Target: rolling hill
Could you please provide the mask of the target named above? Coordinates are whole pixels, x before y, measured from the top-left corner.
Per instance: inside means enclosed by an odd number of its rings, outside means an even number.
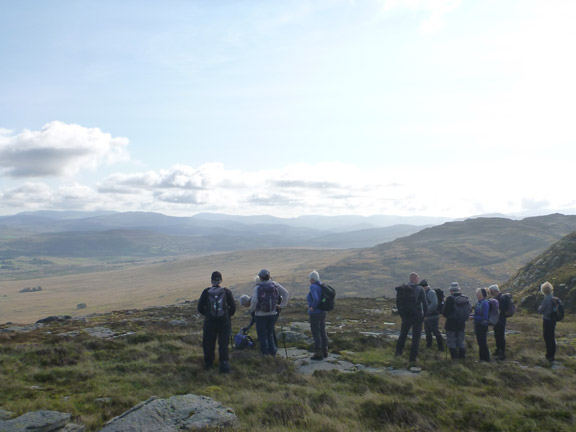
[[[535,311],[542,299],[539,289],[541,284],[546,281],[550,281],[554,286],[554,295],[562,299],[568,312],[576,312],[576,231],[566,236],[520,269],[502,288],[511,291],[519,300],[519,305],[529,311]]]

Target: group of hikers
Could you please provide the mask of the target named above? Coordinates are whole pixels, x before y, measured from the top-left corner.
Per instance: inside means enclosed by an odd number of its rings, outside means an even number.
[[[441,289],[432,289],[425,279],[420,280],[419,275],[413,272],[409,277],[409,282],[396,288],[396,306],[401,319],[401,327],[395,350],[395,356],[402,356],[410,329],[412,336],[409,358],[410,364],[416,365],[423,326],[427,348],[432,348],[435,338],[438,351],[445,351],[445,341],[439,329],[440,314],[445,317],[446,346],[453,360],[466,358],[465,330],[467,321],[472,320],[479,349],[479,359],[488,363],[491,357],[487,341],[489,326],[493,325],[496,349],[493,355],[496,360],[506,359],[506,340],[505,336],[507,319],[514,314],[515,308],[511,295],[502,293],[496,284],[476,290],[477,303],[472,306],[468,297],[462,294],[459,282],[452,282],[446,300]],[[197,306],[198,312],[204,316],[203,339],[204,367],[208,370],[212,368],[215,360],[215,348],[218,341],[219,363],[219,372],[230,373],[229,352],[229,343],[232,334],[231,317],[236,313],[236,305],[233,294],[228,288],[222,287],[223,279],[221,272],[216,271],[211,274],[211,285],[202,292]],[[272,279],[269,269],[262,269],[255,278],[252,295],[243,294],[239,300],[241,305],[250,309],[251,323],[240,331],[244,337],[251,326],[255,324],[261,354],[275,356],[278,348],[275,326],[281,310],[287,306],[290,294],[282,285]],[[329,286],[321,282],[318,272],[314,270],[308,275],[310,284],[307,300],[310,327],[314,342],[314,353],[310,360],[322,360],[328,357],[328,340],[326,330],[326,314],[333,306],[334,291]],[[553,285],[546,281],[540,288],[545,297],[538,311],[543,315],[543,331],[546,348],[546,359],[553,363],[556,349],[555,328],[558,319],[558,299],[553,297]]]
[[[212,368],[215,358],[215,347],[218,340],[219,362],[219,372],[224,373],[230,372],[229,355],[228,347],[231,336],[231,317],[235,314],[236,306],[232,292],[227,288],[221,286],[223,279],[221,272],[216,271],[211,274],[211,287],[206,288],[201,294],[197,308],[199,313],[204,315],[203,338],[204,366],[207,370]],[[241,330],[245,334],[251,326],[255,324],[261,354],[275,356],[278,348],[275,326],[281,311],[288,304],[289,292],[280,284],[272,279],[269,269],[261,269],[255,279],[255,286],[251,296],[244,294],[239,299],[242,306],[249,307],[249,311],[252,317],[250,324]],[[326,332],[326,308],[322,305],[327,301],[322,291],[325,286],[321,281],[317,271],[312,271],[309,275],[310,287],[308,295],[308,312],[310,319],[310,326],[314,341],[314,353],[311,360],[321,360],[328,357],[328,340]]]
[[[511,295],[502,293],[497,284],[491,285],[487,288],[477,288],[475,292],[477,301],[473,307],[468,297],[462,294],[459,282],[452,282],[449,289],[450,294],[445,300],[442,289],[432,289],[425,279],[420,280],[418,273],[410,273],[409,282],[396,288],[396,305],[402,321],[400,333],[396,346],[395,355],[402,356],[408,333],[412,329],[412,340],[409,357],[410,364],[416,365],[423,324],[425,329],[426,347],[432,347],[435,336],[439,352],[444,350],[444,340],[438,327],[440,314],[445,317],[446,344],[453,360],[466,358],[465,329],[468,320],[473,320],[480,361],[490,362],[491,356],[487,341],[488,327],[493,326],[496,349],[493,355],[496,360],[506,359],[506,331],[507,319],[515,314],[515,307]],[[563,318],[563,304],[553,296],[553,286],[549,281],[541,284],[540,291],[545,296],[537,312],[543,315],[543,334],[546,347],[546,358],[550,363],[554,362],[556,350],[555,332],[556,322]]]

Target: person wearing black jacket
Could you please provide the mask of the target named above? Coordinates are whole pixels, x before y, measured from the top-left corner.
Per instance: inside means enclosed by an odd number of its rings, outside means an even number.
[[[423,287],[419,285],[419,274],[412,272],[409,277],[409,282],[407,285],[412,292],[410,297],[412,304],[405,305],[401,304],[402,301],[398,292],[396,300],[399,312],[402,320],[399,338],[396,345],[395,356],[401,356],[402,354],[409,330],[412,329],[412,339],[409,360],[411,364],[416,364],[418,355],[424,315],[427,315],[428,305]]]
[[[212,286],[204,290],[201,295],[198,304],[198,312],[205,316],[203,331],[203,338],[204,366],[206,370],[210,369],[215,359],[215,352],[216,340],[218,340],[219,350],[219,370],[222,374],[230,372],[229,357],[229,349],[228,345],[231,337],[231,317],[235,314],[236,307],[233,295],[229,289],[221,286],[223,278],[220,272],[216,271],[212,273],[211,280]]]

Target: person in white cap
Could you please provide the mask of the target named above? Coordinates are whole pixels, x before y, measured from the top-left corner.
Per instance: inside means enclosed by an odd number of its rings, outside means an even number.
[[[320,309],[320,303],[322,299],[322,284],[318,272],[314,270],[309,275],[310,286],[307,298],[310,326],[314,342],[314,355],[310,358],[313,360],[322,360],[328,356],[328,341],[325,327],[327,311]]]

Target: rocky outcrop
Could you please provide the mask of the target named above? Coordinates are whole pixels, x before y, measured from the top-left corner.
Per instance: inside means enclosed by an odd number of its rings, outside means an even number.
[[[238,426],[237,418],[233,410],[208,397],[189,394],[188,395],[174,396],[168,399],[160,399],[152,398],[136,406],[107,423],[100,432],[176,432],[206,428],[233,428]]]
[[[85,429],[83,426],[69,423],[71,415],[67,413],[63,413],[55,411],[41,410],[40,411],[30,412],[14,419],[0,421],[0,432],[80,432]]]

